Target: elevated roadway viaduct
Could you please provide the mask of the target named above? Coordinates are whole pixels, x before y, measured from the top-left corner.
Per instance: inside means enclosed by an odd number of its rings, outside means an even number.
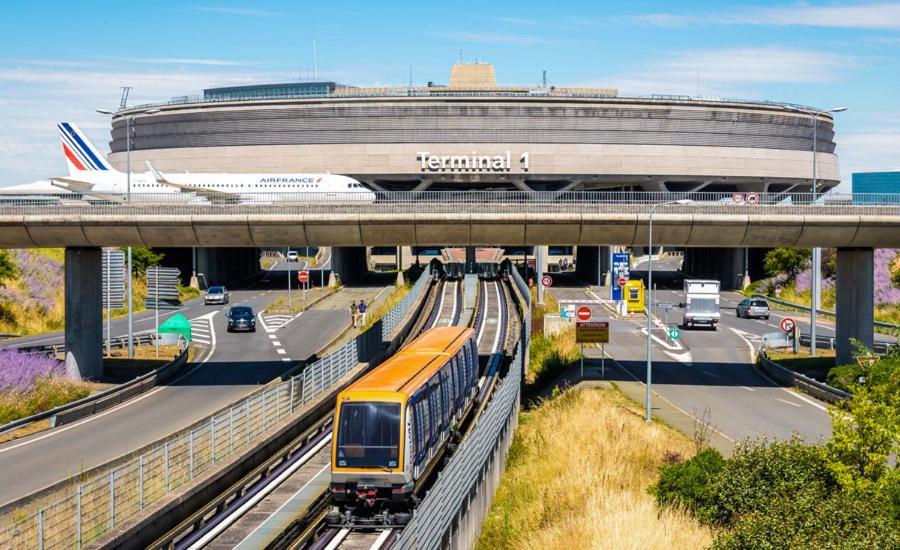
[[[380,194],[375,203],[363,203],[354,195],[244,197],[232,203],[173,195],[141,196],[128,205],[116,200],[101,203],[79,200],[58,201],[34,200],[0,204],[0,247],[66,247],[71,274],[67,273],[67,307],[99,307],[99,279],[80,275],[98,271],[100,246],[203,247],[333,246],[335,269],[364,264],[365,247],[403,245],[576,245],[580,247],[648,244],[651,208],[655,208],[653,245],[698,247],[739,248],[791,246],[838,248],[838,288],[851,290],[839,294],[837,308],[838,360],[850,359],[849,338],[872,344],[873,248],[900,248],[900,200],[896,197],[827,196],[827,200],[796,196],[789,202],[763,195],[758,205],[734,204],[730,195],[653,193],[425,193]],[[67,319],[67,337],[72,343],[69,360],[81,374],[95,374],[100,357],[100,312],[71,314]],[[672,200],[691,200],[690,204],[671,204]]]

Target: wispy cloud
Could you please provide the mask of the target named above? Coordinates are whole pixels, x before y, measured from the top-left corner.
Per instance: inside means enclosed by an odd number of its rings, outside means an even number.
[[[841,191],[850,192],[851,173],[863,171],[889,171],[900,170],[900,127],[843,133],[838,132],[838,153],[840,160],[842,179]]]
[[[191,9],[204,12],[234,15],[239,15],[257,17],[271,17],[279,15],[278,13],[249,7],[230,7],[208,6],[193,6]]]
[[[551,44],[552,41],[539,36],[512,33],[492,32],[485,32],[481,33],[477,32],[455,31],[436,31],[425,33],[430,37],[446,39],[461,42],[492,44],[519,45],[544,45]]]
[[[855,57],[826,52],[773,46],[769,47],[749,47],[693,50],[678,52],[632,71],[608,77],[601,82],[590,82],[591,85],[615,85],[625,94],[663,94],[696,95],[699,86],[702,95],[741,97],[751,95],[748,87],[758,84],[782,83],[793,84],[834,82],[849,67],[859,66],[859,62]]]
[[[250,65],[252,63],[241,61],[197,58],[109,58],[119,61],[124,61],[133,63],[137,63],[159,65],[187,65],[210,66],[224,67],[233,66],[245,66]]]
[[[574,24],[592,26],[627,23],[665,28],[675,28],[696,25],[715,24],[775,26],[802,26],[840,28],[881,29],[900,29],[900,3],[892,2],[837,6],[821,6],[803,5],[770,8],[748,7],[701,16],[666,13],[657,13],[595,18],[576,17],[571,19]]]

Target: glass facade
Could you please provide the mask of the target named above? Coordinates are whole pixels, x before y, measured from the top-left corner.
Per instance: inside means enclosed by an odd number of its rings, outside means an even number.
[[[890,172],[878,172],[852,173],[852,191],[854,194],[859,193],[900,193],[900,171],[894,171]]]
[[[226,87],[205,89],[203,93],[204,100],[211,101],[258,99],[270,98],[327,95],[333,92],[338,85],[334,82],[299,82],[295,83],[268,84]]]

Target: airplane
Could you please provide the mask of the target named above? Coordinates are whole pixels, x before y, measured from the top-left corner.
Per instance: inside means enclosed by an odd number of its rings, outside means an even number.
[[[376,197],[374,193],[356,180],[343,175],[305,173],[161,173],[148,159],[146,172],[131,172],[131,200],[166,200],[160,194],[182,195],[190,201],[241,203],[269,203],[282,201],[301,202],[335,201],[374,202]],[[0,188],[1,194],[52,194],[62,196],[60,191],[117,202],[124,202],[127,191],[127,174],[117,170],[108,163],[76,125],[66,121],[57,124],[69,177],[56,177],[27,184]]]

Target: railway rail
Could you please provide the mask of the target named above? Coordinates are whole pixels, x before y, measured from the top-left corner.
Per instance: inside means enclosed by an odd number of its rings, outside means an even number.
[[[396,528],[344,529],[325,527],[324,516],[329,506],[328,488],[332,414],[328,414],[311,429],[254,471],[158,541],[152,548],[196,549],[201,548],[309,548],[324,549],[389,548],[399,532]],[[496,382],[507,338],[508,306],[508,288],[500,280],[481,280],[479,286],[478,311],[471,322],[477,333],[479,355],[487,355],[479,388],[479,402],[472,418],[477,418]],[[420,332],[433,327],[459,324],[463,309],[463,280],[445,280],[439,282],[433,307]],[[474,425],[474,419],[465,424]]]

